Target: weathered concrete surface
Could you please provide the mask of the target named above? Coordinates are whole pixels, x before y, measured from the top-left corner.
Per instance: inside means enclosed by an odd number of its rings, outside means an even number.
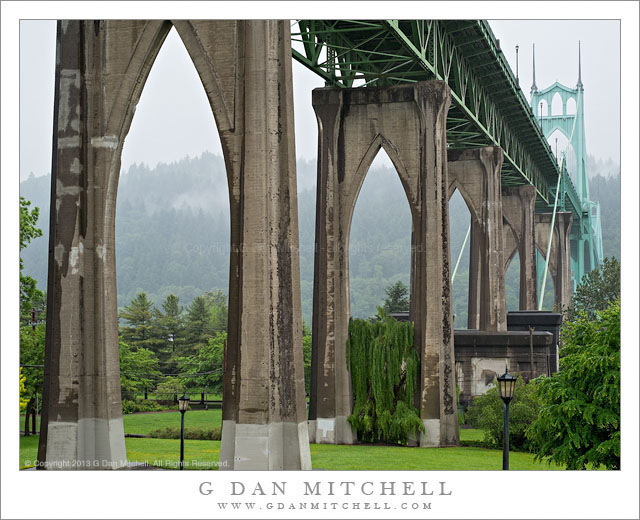
[[[228,171],[231,205],[231,258],[229,300],[229,336],[224,383],[224,431],[221,453],[229,468],[258,469],[310,469],[305,413],[300,307],[296,184],[294,159],[290,37],[287,21],[225,21],[175,21],[176,27],[202,79],[219,130]],[[167,21],[77,21],[59,21],[55,105],[44,402],[38,459],[55,469],[75,460],[88,461],[93,469],[126,467],[119,373],[114,226],[116,194],[122,146],[150,68],[172,24]],[[253,448],[258,442],[269,447],[267,451]]]
[[[352,394],[346,355],[349,314],[349,281],[348,248],[351,221],[357,197],[367,172],[380,148],[384,148],[399,173],[412,212],[411,313],[415,326],[415,344],[422,356],[422,371],[417,405],[428,432],[419,439],[422,446],[446,446],[458,444],[457,410],[455,404],[455,388],[450,291],[449,242],[445,123],[450,100],[449,88],[442,82],[422,82],[413,85],[352,90],[333,88],[313,90],[313,104],[319,126],[319,144],[316,225],[316,248],[314,282],[312,372],[309,418],[310,437],[317,442],[352,443],[356,436],[346,420],[352,409]]]
[[[549,270],[554,284],[555,306],[558,312],[570,305],[573,291],[571,276],[571,260],[570,231],[573,218],[571,212],[557,212],[556,215],[551,249],[549,257]],[[552,216],[552,213],[537,213],[535,216],[536,222],[535,226],[536,246],[545,259],[547,254]]]
[[[502,194],[504,257],[505,261],[504,270],[506,272],[517,251],[520,262],[520,273],[519,306],[520,310],[537,310],[537,282],[535,236],[535,207],[536,191],[534,186],[503,187]]]
[[[550,346],[547,359],[548,371],[547,375],[550,376],[559,370],[559,350],[560,330],[563,319],[563,314],[544,311],[529,310],[525,311],[512,311],[507,313],[508,331],[528,331],[532,328],[535,331],[544,331],[553,333],[553,340]]]
[[[226,51],[238,55],[238,62],[222,59],[223,64],[234,64],[234,71],[215,71],[211,78],[221,77],[224,73],[235,74],[234,103],[220,87],[225,107],[230,107],[229,114],[234,117],[233,128],[220,130],[229,178],[231,217],[231,260],[229,290],[229,335],[223,383],[223,431],[220,460],[222,466],[231,469],[311,469],[305,403],[300,292],[291,56],[289,26],[286,21],[244,21],[235,23],[233,45]],[[216,49],[215,32],[210,29],[211,22],[190,22],[191,37],[186,38],[185,22],[175,24],[196,64],[200,61],[192,53],[195,47],[187,44],[193,38],[205,49]],[[207,76],[201,74],[205,88],[209,92]],[[216,66],[214,61],[205,71]]]
[[[458,188],[471,213],[471,226],[468,313],[468,328],[489,331],[506,331],[506,299],[504,275],[504,254],[502,229],[501,169],[504,155],[500,148],[492,147],[475,149],[461,150],[448,150],[448,193],[449,199]]]
[[[465,406],[469,405],[474,397],[484,394],[490,387],[495,385],[495,376],[504,372],[506,365],[511,373],[516,373],[527,380],[542,375],[549,375],[550,352],[553,347],[554,337],[553,333],[546,331],[534,331],[532,335],[527,331],[514,331],[490,332],[471,330],[455,330],[455,349],[457,382],[460,389],[460,402]]]
[[[146,61],[153,59],[171,26],[163,22],[58,21],[58,38],[52,174],[46,345],[45,351],[44,402],[38,459],[52,469],[113,469],[127,466],[123,432],[120,390],[114,229],[116,193],[122,146],[142,84],[137,82]],[[135,51],[140,46],[146,47],[150,56],[142,56]]]

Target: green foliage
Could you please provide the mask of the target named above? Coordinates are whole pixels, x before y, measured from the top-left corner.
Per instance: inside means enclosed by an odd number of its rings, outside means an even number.
[[[572,307],[568,310],[567,319],[571,321],[577,318],[581,312],[585,312],[589,319],[594,319],[597,311],[601,311],[606,309],[610,303],[620,297],[620,264],[616,258],[605,258],[601,265],[584,276],[577,288],[572,300]]]
[[[538,418],[531,426],[528,435],[539,447],[537,459],[566,465],[568,469],[584,469],[590,465],[595,468],[602,466],[608,469],[620,469],[620,300],[614,300],[605,311],[598,311],[594,320],[590,320],[586,313],[581,313],[574,322],[566,322],[562,329],[562,340],[560,354],[560,370],[550,378],[538,378],[539,396],[543,404]]]
[[[386,313],[390,313],[408,311],[410,303],[409,300],[409,291],[407,286],[401,281],[397,281],[396,283],[386,288],[385,291],[387,298],[385,299],[383,308]]]
[[[119,342],[120,361],[121,389],[123,398],[153,388],[157,379],[161,374],[157,357],[152,351],[143,347],[134,348],[122,341]]]
[[[44,365],[44,349],[46,324],[40,323],[34,329],[30,326],[24,326],[20,328],[20,364],[25,365]],[[35,399],[37,393],[42,397],[43,373],[42,367],[24,367],[21,372],[25,378],[25,394],[30,399]]]
[[[226,295],[220,290],[204,293],[204,298],[208,303],[210,317],[209,317],[210,329],[213,335],[227,330],[228,311]]]
[[[305,391],[307,395],[310,390],[311,361],[312,355],[312,337],[311,332],[307,325],[303,321],[303,338],[302,336],[303,350],[304,373],[305,381]]]
[[[207,344],[201,348],[192,356],[178,358],[177,362],[178,368],[178,372],[183,375],[181,378],[186,389],[190,389],[195,388],[202,389],[206,388],[208,393],[219,393],[222,389],[222,370],[227,334],[226,332],[219,332],[214,338],[210,338]],[[195,374],[190,377],[189,374]]]
[[[353,387],[355,402],[352,415],[348,419],[350,423],[358,432],[358,439],[367,442],[381,441],[396,444],[407,444],[409,435],[424,431],[424,427],[413,404],[414,395],[417,391],[417,384],[420,365],[419,358],[413,347],[413,323],[401,322],[386,316],[382,320],[374,322],[358,319],[350,320],[347,348],[348,363],[351,369]]]
[[[164,407],[155,401],[149,400],[139,399],[133,400],[127,399],[122,400],[123,414],[129,414],[137,412],[146,412],[159,411],[164,409],[167,407]]]
[[[37,283],[35,279],[29,276],[23,275],[23,260],[20,256],[20,310],[21,322],[24,324],[30,320],[31,314],[31,309],[35,308],[41,311],[44,309],[44,294],[37,287]],[[20,215],[19,222],[20,228],[19,233],[20,247],[20,251],[26,248],[31,241],[36,238],[42,236],[42,230],[35,226],[39,217],[39,208],[35,207],[30,212],[29,208],[31,202],[20,196]]]
[[[540,401],[536,394],[536,384],[535,380],[526,384],[522,378],[517,378],[514,397],[510,404],[509,413],[509,441],[511,449],[531,451],[533,447],[526,435],[527,429],[537,417],[540,409]],[[504,404],[499,395],[497,387],[492,387],[485,394],[475,397],[466,414],[466,421],[474,427],[483,431],[485,444],[489,447],[496,448],[501,448],[503,444],[504,410]]]
[[[155,352],[163,347],[163,342],[154,323],[154,306],[143,290],[133,299],[131,303],[123,308],[119,313],[119,318],[125,322],[127,326],[121,328],[120,335],[123,341],[133,347],[145,347]]]
[[[181,346],[184,340],[183,335],[184,327],[182,318],[183,308],[179,304],[179,298],[173,294],[169,294],[166,298],[162,305],[163,312],[156,309],[154,315],[159,334],[166,342],[165,349],[173,354],[176,348]]]
[[[210,440],[221,441],[221,427],[211,428],[185,427],[185,439],[194,440]],[[148,437],[162,439],[180,439],[181,431],[180,427],[170,427],[165,427],[152,430],[148,433]]]
[[[185,353],[195,353],[204,346],[208,344],[209,339],[213,337],[214,331],[210,321],[211,304],[205,296],[198,296],[192,302],[187,311],[185,328],[186,330]]]
[[[158,384],[154,392],[163,399],[167,400],[171,399],[174,395],[181,394],[187,389],[183,381],[178,377],[166,377],[162,382]]]

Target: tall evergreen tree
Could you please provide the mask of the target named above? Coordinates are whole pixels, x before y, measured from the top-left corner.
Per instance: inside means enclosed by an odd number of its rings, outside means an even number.
[[[196,296],[189,307],[188,306],[185,324],[185,350],[184,354],[197,352],[199,349],[208,344],[209,339],[214,336],[210,321],[210,305],[205,296]]]
[[[409,302],[408,288],[401,281],[397,281],[396,283],[390,286],[385,289],[387,296],[384,303],[384,308],[385,312],[390,313],[395,312],[408,311],[410,303]]]
[[[157,325],[161,332],[163,337],[167,342],[168,350],[174,353],[176,349],[183,341],[183,334],[184,330],[183,319],[183,307],[179,305],[179,298],[173,294],[169,294],[162,305],[163,312],[157,309],[155,315],[157,321]]]
[[[119,313],[119,318],[125,321],[126,326],[121,327],[120,337],[123,341],[132,347],[142,347],[147,348],[155,353],[162,349],[163,341],[160,333],[154,321],[154,307],[152,302],[148,298],[144,291],[137,294],[130,304],[124,307]]]

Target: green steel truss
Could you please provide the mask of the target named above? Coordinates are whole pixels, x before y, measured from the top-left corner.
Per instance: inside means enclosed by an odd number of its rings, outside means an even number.
[[[503,186],[531,184],[537,188],[537,206],[539,211],[548,211],[560,172],[553,154],[509,65],[487,22],[482,20],[359,20],[300,20],[292,28],[293,57],[326,80],[326,84],[343,87],[380,86],[434,79],[445,80],[452,90],[452,102],[447,121],[447,142],[453,148],[499,146],[504,150],[505,160],[502,173]]]
[[[327,85],[347,88],[390,85],[434,79],[446,81],[451,89],[452,101],[447,120],[447,145],[452,148],[500,146],[504,152],[502,186],[534,185],[537,191],[536,210],[540,212],[552,212],[558,178],[561,174],[558,208],[563,211],[571,211],[582,241],[587,235],[594,237],[592,250],[595,255],[589,265],[593,269],[602,258],[598,205],[588,201],[588,188],[581,184],[579,193],[565,168],[558,165],[541,125],[520,87],[487,21],[475,20],[299,20],[292,23],[292,45],[294,58],[324,79]],[[584,262],[575,271],[578,281],[585,271]],[[579,196],[586,189],[587,197]]]

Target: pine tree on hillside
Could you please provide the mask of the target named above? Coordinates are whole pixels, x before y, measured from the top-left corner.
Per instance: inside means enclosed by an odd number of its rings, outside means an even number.
[[[214,337],[214,333],[211,326],[210,319],[210,306],[205,296],[197,296],[188,308],[185,323],[185,351],[183,354],[196,352],[205,345],[207,345],[210,338]]]
[[[133,347],[143,347],[148,349],[155,353],[162,352],[163,348],[163,342],[161,334],[156,325],[153,318],[154,314],[154,309],[153,304],[148,298],[144,291],[137,294],[130,304],[124,307],[119,313],[119,318],[125,321],[126,325],[121,327],[120,334],[121,340]]]
[[[155,310],[155,317],[157,325],[167,343],[167,348],[172,354],[184,341],[183,308],[179,304],[179,298],[173,294],[169,294],[162,305],[163,312],[159,310]]]

